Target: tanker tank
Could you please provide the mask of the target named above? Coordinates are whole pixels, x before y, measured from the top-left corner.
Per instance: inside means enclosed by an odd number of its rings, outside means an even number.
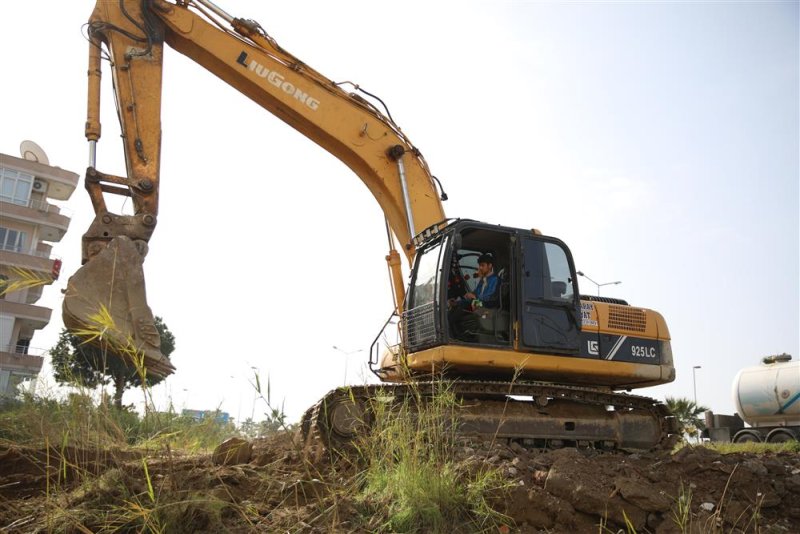
[[[776,361],[758,366],[743,369],[737,374],[733,384],[733,393],[737,411],[742,419],[752,427],[800,425],[800,361]]]
[[[733,416],[716,414],[710,411],[705,414],[706,428],[702,434],[713,441],[754,442],[779,443],[794,440],[800,440],[800,361],[793,361],[789,354],[764,357],[760,365],[739,370],[733,382],[733,398],[737,411]],[[751,426],[745,428],[744,422]]]

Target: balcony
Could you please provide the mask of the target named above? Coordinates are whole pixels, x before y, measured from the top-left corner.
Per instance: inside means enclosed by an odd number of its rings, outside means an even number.
[[[23,269],[51,274],[53,269],[54,263],[57,259],[49,257],[49,252],[38,251],[32,251],[24,252],[0,248],[0,264]]]
[[[45,180],[48,182],[48,186],[47,197],[58,200],[68,200],[76,188],[80,177],[75,173],[63,169],[24,159],[4,154],[0,154],[0,166],[9,168],[26,173]]]
[[[34,200],[29,202],[29,205],[21,205],[10,202],[2,202],[2,218],[20,221],[35,225],[39,227],[39,239],[46,241],[57,242],[61,240],[68,229],[70,218],[62,213],[60,209],[56,206],[42,201]]]
[[[0,300],[0,311],[1,313],[15,317],[17,323],[22,325],[21,329],[26,330],[36,330],[44,328],[49,323],[52,311],[50,308],[23,303],[15,302],[11,302],[7,300]]]
[[[19,372],[20,371],[33,374],[38,374],[42,367],[44,359],[45,350],[38,350],[42,355],[26,354],[16,352],[16,347],[8,346],[0,346],[0,369]]]
[[[49,257],[52,251],[52,246],[48,244],[43,242],[39,242],[36,247],[36,251],[31,253],[40,257]]]

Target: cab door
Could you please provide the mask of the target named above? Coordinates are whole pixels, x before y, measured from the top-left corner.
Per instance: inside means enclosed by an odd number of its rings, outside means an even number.
[[[521,286],[520,297],[521,349],[533,349],[537,351],[571,354],[577,354],[580,347],[580,303],[575,280],[572,257],[565,245],[559,241],[551,238],[525,237],[520,240],[521,252],[519,256],[521,264],[520,272]]]

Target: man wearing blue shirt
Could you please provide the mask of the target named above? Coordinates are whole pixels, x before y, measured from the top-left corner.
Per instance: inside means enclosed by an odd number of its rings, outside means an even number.
[[[500,306],[499,292],[500,280],[493,270],[494,260],[491,254],[485,253],[478,257],[478,269],[476,275],[480,279],[474,291],[468,292],[461,297],[449,300],[450,309],[448,316],[451,336],[466,341],[475,341],[478,328],[478,316],[473,312],[479,308],[487,308],[494,309]]]
[[[481,278],[473,293],[467,293],[464,297],[479,301],[477,304],[473,302],[473,307],[498,308],[500,304],[499,299],[499,277],[493,272],[493,257],[489,254],[482,254],[478,260],[478,267],[477,276]]]

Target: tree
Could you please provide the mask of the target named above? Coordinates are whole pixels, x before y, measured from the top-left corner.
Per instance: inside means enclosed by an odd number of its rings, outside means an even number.
[[[110,356],[105,350],[90,344],[82,343],[81,339],[70,334],[66,329],[62,329],[58,342],[50,351],[55,380],[60,384],[74,385],[93,389],[100,385],[114,384],[114,405],[118,408],[122,408],[122,397],[125,390],[142,385],[141,377],[132,363],[122,358]],[[160,335],[162,354],[168,358],[175,349],[175,338],[161,318],[155,316],[155,325]],[[146,385],[150,387],[162,381],[164,377],[152,377],[146,374]]]
[[[666,404],[679,423],[681,434],[685,433],[692,437],[698,436],[699,432],[705,429],[705,423],[702,415],[709,409],[705,407],[698,405],[693,401],[687,398],[680,398],[666,397]]]

